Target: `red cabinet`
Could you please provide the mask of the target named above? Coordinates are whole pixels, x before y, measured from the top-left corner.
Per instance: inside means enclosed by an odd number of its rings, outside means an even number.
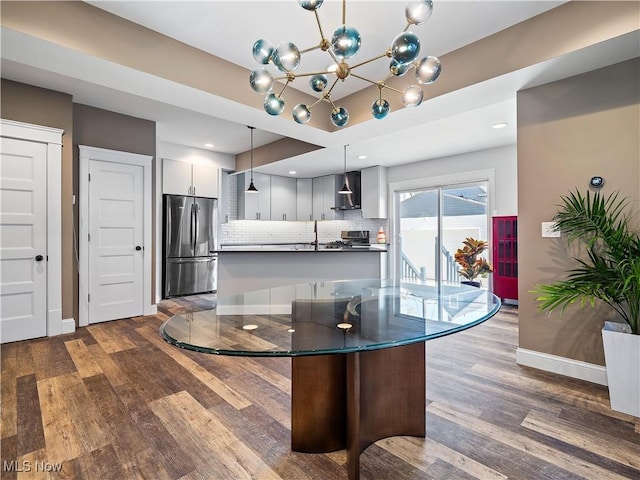
[[[492,218],[492,226],[493,248],[492,254],[493,266],[493,293],[504,300],[518,300],[518,266],[517,251],[518,247],[517,236],[517,216],[498,216]]]

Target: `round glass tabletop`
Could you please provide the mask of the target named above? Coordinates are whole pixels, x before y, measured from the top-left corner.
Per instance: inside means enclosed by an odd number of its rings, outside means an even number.
[[[485,290],[467,286],[443,286],[439,293],[437,287],[404,283],[395,285],[386,280],[367,280],[323,281],[270,288],[218,299],[216,308],[207,310],[178,314],[167,320],[160,328],[161,335],[168,342],[181,348],[212,354],[244,356],[296,356],[344,353],[387,348],[430,340],[470,328],[492,317],[501,307],[499,298]]]

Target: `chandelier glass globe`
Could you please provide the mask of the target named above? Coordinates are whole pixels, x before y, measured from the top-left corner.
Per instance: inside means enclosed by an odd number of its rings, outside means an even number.
[[[415,76],[418,81],[423,84],[429,84],[435,82],[439,76],[441,72],[441,66],[440,62],[438,58],[432,56],[428,56],[420,60],[416,68],[415,72]]]
[[[355,28],[344,25],[335,30],[331,41],[332,49],[336,56],[341,59],[347,59],[356,55],[360,49],[361,43],[361,37],[359,33]]]
[[[292,115],[295,121],[300,124],[304,124],[310,121],[311,117],[311,112],[307,106],[303,104],[299,104],[294,107],[292,111]]]
[[[296,45],[290,42],[288,42],[278,46],[272,54],[272,59],[274,64],[280,71],[285,72],[296,70],[300,64],[301,56],[300,52]]]
[[[254,91],[258,93],[263,94],[269,93],[272,89],[273,83],[273,78],[269,71],[264,68],[261,69],[253,70],[250,75],[250,83],[251,87]]]
[[[265,111],[271,115],[274,116],[280,115],[284,109],[284,101],[273,93],[270,93],[265,97],[264,106]]]
[[[341,127],[345,126],[348,122],[349,118],[349,114],[347,110],[342,107],[338,107],[331,112],[331,123],[337,127]]]
[[[412,3],[406,7],[405,12],[406,18],[409,23],[415,25],[420,25],[427,21],[431,16],[433,12],[433,2],[430,0],[424,0],[418,1]]]
[[[416,59],[420,52],[420,42],[418,37],[411,32],[403,32],[396,36],[391,45],[391,58],[399,63],[409,63]]]
[[[265,65],[269,63],[274,50],[273,45],[269,42],[263,39],[260,39],[255,42],[253,46],[252,53],[254,58],[257,62]]]
[[[318,74],[311,77],[309,81],[310,86],[313,91],[318,92],[322,92],[326,87],[328,83],[328,79],[326,75],[322,74]]]
[[[397,76],[402,76],[410,69],[411,65],[410,63],[402,63],[392,58],[390,63],[389,70],[392,75]]]
[[[317,9],[322,5],[323,1],[324,0],[298,0],[299,5],[303,8],[307,10],[312,11]]]
[[[414,107],[418,106],[422,103],[424,96],[424,92],[419,86],[415,85],[410,85],[403,90],[402,96],[402,100],[403,104],[407,107]]]
[[[384,99],[379,99],[374,102],[371,107],[372,115],[377,119],[383,119],[389,114],[390,110],[390,105],[388,101]]]

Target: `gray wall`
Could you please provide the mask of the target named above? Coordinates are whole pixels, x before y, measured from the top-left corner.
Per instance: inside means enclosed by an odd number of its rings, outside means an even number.
[[[604,320],[613,317],[609,310],[572,307],[562,316],[557,312],[549,315],[538,312],[535,297],[530,291],[535,284],[552,282],[563,278],[567,267],[574,265],[571,258],[575,253],[568,248],[563,238],[541,238],[541,222],[551,220],[562,195],[577,188],[584,193],[588,190],[588,180],[595,175],[603,175],[606,183],[602,190],[606,194],[618,190],[633,201],[637,210],[640,194],[640,60],[636,58],[616,65],[520,92],[517,97],[518,109],[519,314],[520,318],[519,345],[523,348],[604,366],[604,358],[600,331]]]

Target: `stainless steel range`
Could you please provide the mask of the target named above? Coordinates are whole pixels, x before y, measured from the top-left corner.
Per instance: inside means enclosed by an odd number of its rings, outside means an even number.
[[[341,231],[341,240],[331,242],[327,243],[325,247],[330,249],[367,247],[370,247],[369,235],[369,231],[357,230],[359,231]]]

